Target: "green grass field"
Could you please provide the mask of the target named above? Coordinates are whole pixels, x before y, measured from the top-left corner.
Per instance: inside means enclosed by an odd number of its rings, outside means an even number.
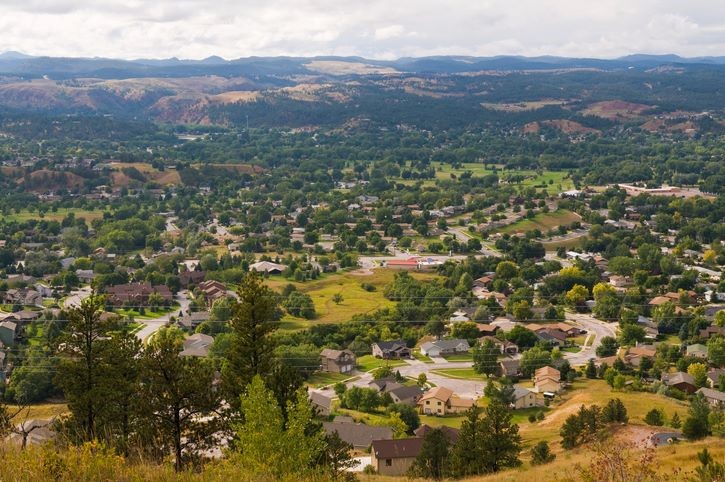
[[[306,383],[311,386],[317,388],[325,386],[330,385],[350,379],[354,379],[358,377],[352,377],[348,374],[334,373],[320,372],[316,372],[308,378]]]
[[[428,356],[424,355],[417,350],[416,350],[412,352],[413,357],[416,359],[425,363],[434,363],[432,359]]]
[[[448,361],[453,362],[467,361],[471,361],[473,360],[473,356],[470,352],[468,353],[460,353],[448,355],[444,355],[443,358],[444,358]]]
[[[431,371],[434,373],[443,376],[451,378],[473,380],[485,380],[487,379],[484,375],[476,373],[473,368],[452,368],[448,369],[438,369]]]
[[[530,219],[524,219],[498,229],[497,231],[510,234],[517,233],[522,233],[538,229],[543,233],[557,226],[564,225],[569,225],[574,222],[581,221],[581,217],[576,213],[566,210],[561,209],[556,211],[547,213],[539,213]]]
[[[138,310],[134,309],[125,309],[121,308],[114,311],[117,315],[136,318],[134,319],[149,320],[154,319],[170,313],[178,309],[179,308],[178,304],[174,303],[171,307],[166,308],[162,308],[158,310],[145,309],[144,314],[140,314]]]
[[[575,248],[581,245],[588,237],[587,234],[579,237],[568,239],[561,241],[542,241],[545,250],[550,252],[555,251],[560,247],[562,247],[568,250]]]
[[[371,355],[365,355],[357,358],[357,366],[360,371],[369,371],[388,365],[392,367],[400,366],[406,364],[406,362],[402,360],[384,360],[376,358]]]
[[[59,208],[56,212],[48,211],[42,215],[37,211],[22,210],[18,213],[11,213],[6,215],[0,212],[0,220],[9,221],[19,221],[17,222],[27,221],[33,219],[39,219],[55,221],[60,221],[66,217],[69,213],[74,213],[76,218],[84,218],[87,222],[104,217],[103,216],[103,210],[90,210],[71,208]]]
[[[288,284],[294,285],[298,290],[307,294],[312,298],[318,316],[312,320],[307,320],[286,315],[282,320],[281,328],[289,330],[302,329],[318,323],[336,323],[348,321],[355,315],[360,315],[372,312],[378,309],[394,306],[394,302],[386,299],[383,294],[384,287],[392,281],[395,273],[391,270],[377,269],[368,274],[357,271],[343,272],[326,275],[319,279],[300,283],[287,280],[279,276],[270,277],[266,284],[279,292]],[[436,274],[415,272],[410,274],[417,279],[428,280],[436,278]],[[343,297],[343,301],[337,305],[332,299],[334,295],[340,293]],[[362,283],[367,283],[375,287],[375,291],[370,292],[362,288]]]

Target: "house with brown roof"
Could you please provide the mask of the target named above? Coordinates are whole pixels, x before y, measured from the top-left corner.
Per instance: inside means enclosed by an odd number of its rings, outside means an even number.
[[[461,413],[467,410],[473,406],[476,401],[468,399],[462,399],[450,389],[440,386],[431,389],[423,395],[417,403],[420,414],[431,415],[441,415]]]
[[[218,281],[214,280],[208,280],[202,282],[198,285],[198,289],[203,293],[206,300],[208,306],[212,306],[214,302],[218,299],[223,298],[227,296],[227,290],[225,285]]]
[[[712,325],[700,331],[699,336],[706,340],[715,335],[720,335],[725,336],[725,327],[720,327],[718,326]]]
[[[517,377],[521,376],[520,359],[504,359],[499,362],[500,371],[502,376],[513,377]]]
[[[674,373],[663,373],[661,378],[663,383],[669,387],[677,388],[677,389],[689,394],[694,393],[697,389],[694,378],[687,373],[683,372],[676,372]]]
[[[389,476],[400,476],[406,474],[420,452],[423,444],[423,438],[412,438],[388,440],[373,440],[371,447],[371,463],[377,474]]]
[[[448,440],[452,446],[454,444],[458,441],[460,430],[455,428],[446,426],[432,427],[426,424],[422,424],[414,431],[414,435],[419,438],[424,438],[431,431],[435,429],[440,429]]]
[[[499,331],[500,327],[495,325],[480,323],[476,323],[476,327],[477,327],[481,335],[485,337],[488,336],[493,337]]]
[[[479,339],[479,344],[482,344],[486,341],[491,341],[500,350],[502,354],[515,355],[517,354],[519,350],[518,346],[514,343],[509,341],[500,339],[496,337],[490,336],[484,336]]]
[[[720,377],[725,377],[725,369],[717,368],[712,368],[707,373],[707,383],[710,388],[718,388],[719,384]]]
[[[424,393],[420,387],[414,385],[412,386],[400,386],[386,391],[391,397],[394,403],[399,404],[405,404],[414,407],[423,395]]]
[[[129,283],[112,286],[106,289],[107,297],[108,302],[115,306],[131,305],[136,306],[143,306],[148,304],[149,297],[153,294],[159,295],[165,302],[169,302],[173,301],[173,295],[167,286],[163,285],[151,285],[151,283],[145,282],[141,283]]]
[[[338,350],[326,348],[322,350],[320,355],[321,361],[320,370],[324,372],[333,373],[349,373],[354,370],[356,363],[356,358],[353,352],[349,350]]]
[[[197,285],[205,280],[206,276],[206,271],[198,270],[187,270],[180,273],[179,277],[180,281],[180,287],[187,288],[192,285]]]
[[[536,370],[534,374],[534,382],[535,390],[539,393],[543,393],[547,392],[552,393],[558,393],[561,389],[561,376],[560,371],[550,366],[546,366]]]

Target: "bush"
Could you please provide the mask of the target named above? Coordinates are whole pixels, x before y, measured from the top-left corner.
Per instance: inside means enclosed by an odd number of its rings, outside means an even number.
[[[547,441],[541,441],[532,448],[531,453],[532,457],[531,464],[534,465],[540,465],[548,463],[554,460],[556,456],[551,453]]]
[[[534,423],[536,420],[536,415],[532,413],[528,416],[528,420],[530,423]]]
[[[660,410],[655,408],[649,411],[646,415],[644,420],[648,425],[659,426],[664,425],[664,413]]]

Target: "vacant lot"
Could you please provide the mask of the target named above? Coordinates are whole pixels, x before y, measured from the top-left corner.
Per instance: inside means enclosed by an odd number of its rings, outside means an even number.
[[[39,220],[62,221],[68,214],[73,213],[76,218],[82,218],[89,222],[103,217],[103,210],[90,210],[71,208],[60,208],[55,211],[50,211],[46,212],[42,215],[37,211],[22,210],[18,213],[13,213],[6,215],[0,213],[0,220],[21,222],[33,219]]]
[[[355,315],[365,314],[386,307],[392,307],[395,303],[385,298],[383,294],[384,287],[393,280],[394,272],[390,270],[374,270],[370,275],[359,275],[353,272],[347,272],[325,275],[319,279],[300,283],[289,281],[279,276],[273,276],[266,282],[271,288],[279,291],[288,284],[295,286],[298,290],[307,294],[311,297],[315,305],[317,316],[314,320],[308,320],[292,317],[288,315],[283,318],[283,327],[289,329],[303,328],[315,323],[334,323],[348,321]],[[429,273],[412,272],[412,276],[418,279],[427,280],[434,279],[436,275]],[[337,305],[332,299],[335,294],[341,294],[344,299]],[[368,291],[362,287],[363,282],[375,287],[375,291]]]
[[[511,234],[528,232],[537,229],[544,232],[561,225],[569,225],[574,222],[581,221],[581,217],[577,214],[571,211],[561,209],[556,211],[547,213],[539,213],[530,219],[523,219],[499,229],[498,231]]]

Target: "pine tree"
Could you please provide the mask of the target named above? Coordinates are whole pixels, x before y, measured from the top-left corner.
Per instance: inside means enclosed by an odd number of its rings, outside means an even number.
[[[597,378],[597,370],[593,359],[590,359],[587,364],[586,369],[586,377],[590,379],[594,379]]]
[[[602,412],[602,421],[605,423],[626,423],[628,420],[627,412],[626,408],[619,398],[614,399],[610,399]]]
[[[218,419],[213,412],[219,407],[217,391],[213,389],[214,367],[208,360],[195,357],[180,357],[179,353],[183,350],[183,332],[175,328],[163,328],[156,333],[144,352],[141,362],[141,390],[140,394],[142,410],[150,419],[147,425],[149,433],[145,434],[151,443],[156,440],[163,457],[165,455],[163,447],[172,447],[176,471],[182,470],[188,460],[196,456],[200,450],[207,448],[214,442],[214,435],[217,431],[216,423]]]
[[[674,413],[670,422],[670,426],[673,428],[678,429],[681,427],[681,421],[680,417],[678,413]]]
[[[93,294],[81,302],[80,306],[69,309],[66,314],[68,322],[65,332],[60,339],[59,352],[62,357],[56,376],[56,383],[64,392],[72,417],[67,427],[78,427],[70,430],[77,436],[89,441],[97,436],[96,424],[99,413],[104,409],[107,394],[103,388],[109,365],[107,361],[108,352],[107,334],[116,327],[112,321],[104,321],[100,318],[104,308],[104,298]]]
[[[520,465],[519,455],[521,450],[521,437],[518,432],[518,425],[511,423],[512,415],[510,410],[499,400],[492,400],[490,404],[485,408],[482,423],[482,428],[485,435],[483,439],[484,469],[485,473],[494,473],[506,468],[516,467]]]
[[[277,326],[276,322],[278,306],[275,293],[267,287],[257,273],[248,273],[243,279],[237,292],[239,299],[233,306],[230,324],[232,331],[232,342],[229,350],[228,359],[222,371],[222,378],[227,400],[233,407],[238,407],[240,394],[256,375],[266,377],[272,373],[275,367],[274,350],[275,344],[271,337]]]
[[[708,420],[710,409],[709,404],[702,394],[696,394],[692,399],[688,413],[688,417],[685,421],[682,429],[683,433],[688,439],[695,440],[706,437],[710,431]]]
[[[425,436],[421,449],[415,461],[411,467],[411,474],[416,477],[426,478],[436,480],[441,480],[446,474],[448,470],[447,464],[449,455],[450,443],[443,430],[438,428],[429,431]]]
[[[531,453],[532,457],[531,464],[534,465],[542,465],[550,462],[554,460],[556,456],[550,450],[548,443],[545,441],[541,441],[532,448]]]

